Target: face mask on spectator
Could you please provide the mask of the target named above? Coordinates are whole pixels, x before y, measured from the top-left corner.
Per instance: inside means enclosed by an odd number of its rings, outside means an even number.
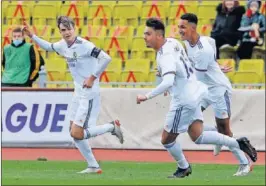
[[[13,44],[16,46],[20,45],[23,41],[22,39],[15,39],[17,40],[13,40]]]

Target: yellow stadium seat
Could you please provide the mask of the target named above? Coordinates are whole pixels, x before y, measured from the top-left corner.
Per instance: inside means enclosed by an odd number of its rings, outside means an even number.
[[[31,28],[32,31],[39,37],[46,38],[44,39],[49,40],[51,36],[52,31],[52,27],[49,25],[33,25]]]
[[[38,79],[32,84],[32,88],[40,88],[38,82],[37,84]]]
[[[12,38],[8,37],[2,37],[2,43],[1,44],[2,48],[7,45],[10,44],[11,44],[11,42]]]
[[[168,15],[169,9],[171,2],[171,0],[166,0],[162,1],[160,0],[154,0],[152,1],[146,1],[145,5],[154,5],[152,4],[157,5],[159,5],[164,7],[164,10],[167,17]]]
[[[55,30],[54,28],[54,33],[53,34],[50,38],[50,42],[53,43],[57,42],[62,39],[61,33],[60,32],[58,28],[56,28]],[[75,34],[78,35],[79,35],[79,28],[75,27]]]
[[[48,40],[52,43],[54,43],[59,41],[63,38],[60,36],[51,36],[50,40]]]
[[[231,80],[229,81],[233,81],[233,77],[235,73],[235,65],[236,63],[234,59],[219,59],[216,61],[220,64],[218,65],[232,67],[232,71],[227,73],[224,74]]]
[[[56,6],[58,12],[60,9],[60,8],[63,3],[63,1],[59,0],[55,1],[54,0],[52,4]],[[37,4],[51,4],[51,1],[49,0],[37,0]],[[66,1],[65,2],[66,4]]]
[[[236,51],[238,47],[239,46],[232,47],[234,46],[226,45],[228,46],[224,46],[220,47],[219,51],[220,53],[220,59],[236,59],[237,56]]]
[[[106,36],[107,28],[105,26],[93,25],[87,25],[83,27],[81,31],[81,36],[84,37],[104,37]]]
[[[150,64],[148,59],[130,59],[125,62],[125,70],[121,72],[121,82],[135,82],[133,83],[140,82],[147,82],[148,80],[148,76],[149,72]]]
[[[23,0],[25,1],[21,0],[23,1],[12,1],[9,3],[16,5],[22,3],[20,4],[25,5],[29,7],[31,13],[32,11],[33,6],[36,4],[36,1],[30,0]]]
[[[134,27],[130,26],[114,26],[109,29],[109,36],[112,37],[126,37],[128,41],[128,48],[131,49],[132,42],[132,38],[134,34]]]
[[[236,72],[235,73],[233,77],[233,83],[238,84],[248,84],[261,83],[261,76],[255,72],[238,72],[240,71]]]
[[[263,75],[261,77],[261,82],[265,84],[265,82],[266,74],[264,72]]]
[[[23,21],[27,21],[29,24],[30,15],[31,17],[30,11],[30,7],[28,5],[20,4],[9,4],[7,7],[6,17],[8,26],[9,25],[13,25],[15,24],[22,25],[23,23]]]
[[[135,27],[138,26],[139,9],[134,5],[125,5],[117,4],[119,5],[115,5],[113,11],[113,17],[114,25],[130,25]]]
[[[56,23],[57,9],[56,5],[51,3],[47,4],[43,3],[38,3],[33,6],[33,10],[32,14],[33,18],[33,25],[49,25],[55,28],[57,27]]]
[[[64,71],[58,70],[47,70],[47,80],[50,81],[64,81],[65,77],[63,76],[65,76]]]
[[[156,82],[156,71],[154,70],[152,71],[150,71],[148,77],[148,82]]]
[[[211,1],[201,1],[199,4],[199,5],[204,6],[218,6],[219,3],[220,5],[221,1],[217,0],[213,0]]]
[[[116,5],[116,1],[112,1],[98,0],[92,0],[91,3],[91,5],[101,5],[105,6],[106,5],[111,7],[112,8]]]
[[[83,26],[84,24],[84,6],[80,5],[82,4],[78,4],[72,3],[74,4],[62,4],[60,10],[60,15],[70,16],[75,22],[75,26],[79,28]]]
[[[47,52],[39,47],[38,49],[37,47],[38,51],[43,58],[47,58],[48,56],[47,57]],[[45,59],[44,59],[45,61],[47,60]]]
[[[54,84],[48,83],[46,84],[46,88],[58,88],[57,85],[58,84]]]
[[[107,28],[105,26],[93,25],[86,25],[88,26],[84,26],[81,30],[81,37],[82,37],[94,43],[97,47],[102,48],[103,48],[104,44],[104,38],[106,35]]]
[[[121,5],[132,5],[132,0],[124,0],[122,1],[118,1],[118,3],[116,4]],[[139,13],[143,4],[143,1],[134,1],[134,7],[135,5],[138,9],[138,11]]]
[[[200,32],[200,35],[206,36],[210,36],[212,29],[212,25],[210,24],[207,24],[203,25],[199,25],[197,26],[198,32],[199,34]]]
[[[11,32],[12,34],[12,29],[16,27],[15,25],[1,25],[2,37],[6,35],[11,36],[12,35]],[[19,24],[18,26],[20,26]]]
[[[3,1],[1,2],[2,4],[1,14],[2,16],[2,26],[4,22],[4,20],[6,17],[7,7],[10,3],[7,1]]]
[[[120,76],[122,68],[122,63],[121,59],[112,59],[112,61],[108,64],[107,68],[102,74],[100,78],[100,81],[103,82],[119,82],[120,80]]]
[[[89,4],[88,11],[88,15],[87,20],[88,18],[88,23],[86,24],[95,25],[101,25],[109,27],[111,25],[112,11],[112,7],[110,5],[98,4],[100,5],[94,4],[90,5]]]
[[[133,37],[134,33],[134,27],[130,26],[114,26],[110,28],[109,31],[109,36],[112,37],[118,36]]]
[[[209,24],[213,24],[214,20],[216,16],[216,6],[214,5],[200,5],[198,8],[198,13],[199,25]]]
[[[65,81],[73,81],[73,78],[70,71],[66,70],[68,71],[65,71]]]
[[[198,10],[198,6],[197,1],[187,1],[179,2],[181,1],[176,1],[170,6],[169,13],[169,24],[172,25],[177,25],[180,18],[184,13],[193,12],[191,13],[197,14]]]
[[[189,1],[185,0],[181,0],[177,1],[173,1],[172,4],[173,5],[177,5],[181,4],[186,5],[193,5],[197,6],[201,3],[197,0],[193,0]]]
[[[178,26],[176,25],[168,25],[166,28],[165,32],[166,36],[166,37],[175,38],[180,38],[180,36],[178,32]]]
[[[143,4],[142,9],[140,14],[141,20],[141,24],[145,24],[145,22],[148,18],[152,17],[156,17],[161,19],[164,23],[165,21],[166,15],[165,10],[163,5],[153,5]]]
[[[155,60],[155,53],[153,49],[149,48],[147,48],[144,40],[143,37],[134,37],[132,41],[131,58],[135,59],[138,58],[142,58],[149,59],[153,61]]]
[[[1,25],[2,29],[2,31],[3,31],[11,29],[10,32],[11,35],[9,36],[13,35],[11,34],[12,32],[12,30],[18,27],[23,28],[24,26],[25,25],[13,24],[11,25]],[[2,37],[4,34],[6,33],[2,33]]]
[[[261,46],[256,46],[253,48],[252,57],[254,59],[266,59],[266,53],[265,55],[266,51],[265,43],[266,41],[266,32],[264,35],[264,44]]]
[[[105,37],[104,42],[104,50],[108,52],[111,56],[117,58],[121,58],[123,61],[127,59],[128,57],[128,38],[124,37]]]
[[[245,60],[240,60],[239,63],[239,67],[238,71],[244,71],[255,72],[259,74],[260,76],[264,71],[264,60],[262,59],[243,59]]]
[[[87,12],[89,4],[89,2],[87,1],[83,1],[79,0],[73,1],[74,0],[70,1],[65,1],[65,3],[63,4],[67,5],[74,4],[79,5],[83,7],[84,16],[87,16]]]
[[[97,47],[102,49],[104,46],[104,37],[101,37],[96,36],[92,37],[85,37],[86,39],[93,43],[94,43],[95,47],[96,45]]]
[[[55,59],[51,59],[46,61],[45,66],[46,70],[50,70],[65,71],[67,68],[67,64],[65,59],[63,58],[57,58]]]
[[[144,37],[145,26],[146,28],[145,24],[144,25],[140,25],[138,28],[137,26],[136,35],[134,36],[139,37]]]
[[[2,45],[1,45],[2,47],[6,45],[11,43],[12,37],[12,31],[13,27],[8,25],[2,25],[1,29],[2,33]]]
[[[60,59],[65,59],[60,55],[59,55],[55,52],[47,52],[47,57],[50,61],[50,59],[55,59],[59,58]]]

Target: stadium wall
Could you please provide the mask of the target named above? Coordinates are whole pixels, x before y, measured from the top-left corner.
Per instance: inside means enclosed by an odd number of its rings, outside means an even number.
[[[71,89],[62,90],[54,89],[2,89],[2,120],[1,124],[2,136],[2,147],[54,147],[58,148],[63,147],[75,147],[69,135],[69,122],[67,113],[73,92]],[[136,94],[146,93],[149,89],[111,88],[103,88],[101,91],[101,112],[99,117],[98,124],[102,124],[113,120],[119,118],[123,126],[125,138],[125,142],[122,146],[111,134],[106,134],[90,140],[90,144],[94,148],[138,149],[164,149],[160,143],[160,139],[165,117],[169,106],[169,96],[159,96],[153,100],[148,101],[139,105],[136,104]],[[232,101],[232,115],[231,124],[235,137],[245,136],[249,138],[258,150],[265,151],[265,90],[234,90]],[[184,150],[211,150],[212,146],[203,145],[199,146],[195,145],[189,138],[187,134],[182,134],[179,139]],[[204,112],[205,125],[214,125],[215,121],[211,107]]]

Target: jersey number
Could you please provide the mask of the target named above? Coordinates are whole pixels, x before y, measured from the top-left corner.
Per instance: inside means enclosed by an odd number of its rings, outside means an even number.
[[[193,72],[192,68],[188,67],[183,57],[184,56],[180,56],[180,60],[181,60],[185,68],[187,75],[187,79],[189,79],[190,75],[190,74],[194,73]]]

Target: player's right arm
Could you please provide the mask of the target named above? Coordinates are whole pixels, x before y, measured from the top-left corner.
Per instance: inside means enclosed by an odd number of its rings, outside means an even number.
[[[30,30],[29,26],[25,21],[24,24],[25,25],[23,29],[24,33],[29,37],[37,44],[43,49],[49,52],[53,52],[53,51],[57,53],[59,53],[60,46],[59,42],[55,43],[51,43],[47,41],[42,39],[37,36]]]
[[[176,73],[176,69],[175,60],[173,56],[169,53],[170,54],[165,54],[163,57],[163,59],[161,59],[159,64],[162,72],[161,77],[162,75],[162,80],[160,84],[154,89],[150,92],[145,95],[148,98],[146,99],[151,99],[167,91],[174,83]]]

